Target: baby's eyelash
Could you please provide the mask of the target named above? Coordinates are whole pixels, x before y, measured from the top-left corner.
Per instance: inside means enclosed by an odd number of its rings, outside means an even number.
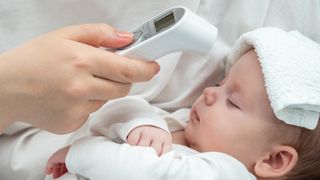
[[[239,107],[230,100],[229,99],[227,100],[230,105],[238,109],[241,109]]]

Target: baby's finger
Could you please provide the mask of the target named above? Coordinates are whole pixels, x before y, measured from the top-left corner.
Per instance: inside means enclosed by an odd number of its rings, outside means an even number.
[[[52,175],[55,180],[57,178],[60,177],[60,166],[55,166],[53,169],[53,175]]]
[[[64,174],[68,171],[65,164],[62,164],[60,170],[60,176],[62,176]]]
[[[141,137],[141,132],[139,131],[140,132],[136,131],[132,131],[128,136],[127,139],[127,143],[131,145],[137,145],[139,141],[139,140]]]
[[[152,141],[150,147],[154,148],[156,151],[158,156],[159,154],[159,157],[162,150],[162,142],[160,141]]]
[[[149,137],[145,135],[142,133],[138,143],[137,145],[142,146],[150,146],[151,144],[151,137]]]
[[[172,145],[173,144],[166,142],[162,144],[162,148],[161,155],[162,155],[172,150]]]
[[[51,165],[49,166],[48,164],[45,171],[45,173],[48,175],[52,174],[52,169],[53,169]]]
[[[53,169],[54,165],[53,161],[52,163],[52,158],[51,156],[47,163],[45,169],[46,174],[49,174],[47,175],[52,174]]]

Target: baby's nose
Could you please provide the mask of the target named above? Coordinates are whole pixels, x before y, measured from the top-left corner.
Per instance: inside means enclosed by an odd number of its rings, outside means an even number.
[[[208,87],[210,88],[205,88],[203,92],[204,100],[206,104],[206,105],[210,106],[214,104],[216,102],[217,98],[216,87]]]

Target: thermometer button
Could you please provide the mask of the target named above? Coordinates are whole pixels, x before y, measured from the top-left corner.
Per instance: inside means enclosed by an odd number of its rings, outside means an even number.
[[[133,44],[134,43],[137,42],[141,39],[142,35],[142,31],[140,30],[137,31],[132,33],[135,35],[133,36],[134,40]]]

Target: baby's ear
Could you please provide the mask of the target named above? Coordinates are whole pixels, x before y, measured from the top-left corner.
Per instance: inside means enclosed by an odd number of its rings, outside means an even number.
[[[293,148],[293,147],[289,146],[280,145],[275,147],[270,151],[268,152],[258,160],[254,166],[254,172],[256,176],[265,178],[272,177],[281,177],[285,175],[291,171],[297,163],[298,157],[297,151]]]

